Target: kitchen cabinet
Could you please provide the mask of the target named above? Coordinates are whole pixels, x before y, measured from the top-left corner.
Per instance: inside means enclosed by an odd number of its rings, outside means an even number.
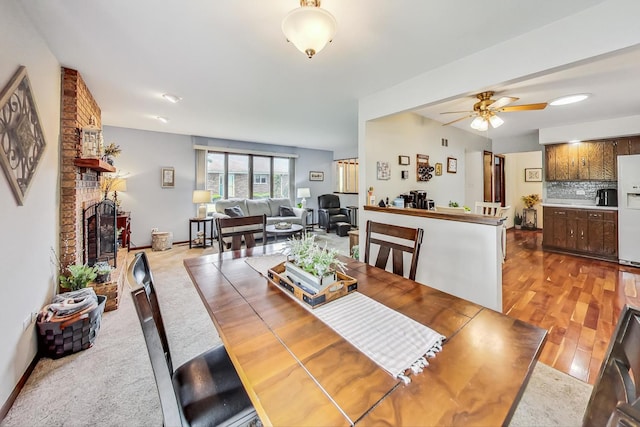
[[[616,166],[617,144],[612,141],[591,141],[576,143],[553,144],[545,146],[545,177],[547,181],[613,181],[617,180]]]
[[[617,260],[618,254],[617,227],[617,212],[608,210],[553,207],[543,207],[544,226],[543,231],[543,249],[554,250],[592,257],[613,260]]]

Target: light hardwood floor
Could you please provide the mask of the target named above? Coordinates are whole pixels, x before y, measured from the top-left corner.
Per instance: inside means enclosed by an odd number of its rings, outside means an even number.
[[[539,360],[544,363],[583,381],[594,383],[622,308],[626,304],[640,306],[640,269],[624,266],[614,263],[542,251],[542,233],[538,231],[512,230],[507,232],[507,259],[503,267],[503,312],[511,316],[547,329],[549,332]]]

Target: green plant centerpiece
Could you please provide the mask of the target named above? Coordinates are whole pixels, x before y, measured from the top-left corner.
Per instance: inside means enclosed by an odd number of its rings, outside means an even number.
[[[67,266],[68,275],[61,275],[59,279],[61,287],[73,291],[85,288],[87,284],[96,279],[97,276],[95,267],[86,265],[76,264]]]
[[[322,288],[337,281],[336,271],[345,272],[345,264],[337,258],[339,252],[335,249],[327,249],[327,246],[321,247],[315,240],[315,235],[304,233],[300,239],[293,238],[288,240],[287,245],[287,256],[288,260],[285,264],[286,273],[293,276],[300,282],[306,283],[316,289]]]
[[[112,268],[108,262],[104,261],[94,263],[94,269],[96,273],[96,277],[95,279],[96,283],[105,283],[109,281],[111,276]]]

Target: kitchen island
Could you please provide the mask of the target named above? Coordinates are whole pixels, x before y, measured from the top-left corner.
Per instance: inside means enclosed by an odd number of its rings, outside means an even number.
[[[366,221],[371,220],[377,222],[423,229],[424,235],[417,268],[416,281],[502,313],[502,236],[504,219],[490,216],[470,214],[450,214],[420,209],[370,206],[364,206],[359,239],[361,243],[360,257],[364,260],[364,243],[366,239]]]

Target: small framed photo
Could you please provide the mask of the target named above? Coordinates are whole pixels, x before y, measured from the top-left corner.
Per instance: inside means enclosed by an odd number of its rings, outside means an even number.
[[[435,175],[437,176],[441,176],[442,174],[442,167],[443,167],[442,163],[436,163],[435,166]]]
[[[452,157],[448,157],[447,160],[447,172],[450,173],[456,173],[457,171],[457,159]]]
[[[541,182],[542,180],[542,169],[540,168],[525,168],[525,182]]]
[[[408,170],[405,170],[401,171],[401,178],[404,179],[408,179],[409,177],[409,172]]]
[[[389,162],[378,161],[377,164],[377,179],[380,180],[389,180],[391,176]]]
[[[405,156],[401,155],[399,156],[398,157],[398,164],[401,165],[409,165],[410,163],[410,158],[409,156]]]
[[[324,172],[320,171],[310,171],[309,174],[309,181],[324,181]]]
[[[174,188],[175,186],[175,169],[172,167],[162,167],[161,172],[161,187],[164,188]]]

